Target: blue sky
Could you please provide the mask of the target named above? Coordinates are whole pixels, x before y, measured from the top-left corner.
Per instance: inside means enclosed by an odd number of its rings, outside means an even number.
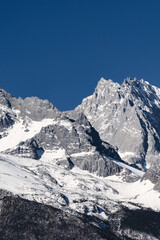
[[[17,97],[37,96],[43,99],[49,99],[59,110],[68,110],[72,109],[78,105],[84,97],[92,94],[100,78],[111,79],[122,84],[123,79],[127,77],[134,77],[141,78],[160,88],[160,0],[153,0],[61,0],[0,0],[0,87]]]

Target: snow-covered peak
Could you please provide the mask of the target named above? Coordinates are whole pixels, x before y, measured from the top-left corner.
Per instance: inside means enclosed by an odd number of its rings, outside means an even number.
[[[114,87],[112,88],[117,88],[121,86],[117,83],[112,81],[114,80],[109,79],[107,80],[103,78],[102,77],[99,81],[95,90],[96,91],[105,90],[103,89]]]
[[[140,167],[145,169],[147,163],[149,167],[150,162],[156,160],[160,153],[160,134],[159,130],[160,120],[160,89],[153,86],[142,79],[140,80],[136,79],[126,78],[121,85],[110,80],[101,79],[96,88],[92,96],[83,100],[82,104],[76,108],[76,110],[84,113],[98,132],[103,140],[111,143],[115,148],[116,146],[120,154],[127,162],[135,164]]]

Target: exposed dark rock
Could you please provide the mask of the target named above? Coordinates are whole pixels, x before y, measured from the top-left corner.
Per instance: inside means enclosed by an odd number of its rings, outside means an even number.
[[[5,90],[1,89],[0,90],[0,104],[5,107],[11,108],[11,105],[12,99],[15,97],[11,96],[11,94],[7,93]]]
[[[33,139],[29,140],[28,142],[28,140],[24,142],[21,142],[18,146],[18,147],[12,150],[6,150],[5,153],[8,154],[8,153],[12,155],[16,155],[28,158],[39,159],[39,154],[40,150],[44,151],[40,148],[39,149],[37,142]]]
[[[1,111],[0,114],[0,132],[2,132],[6,129],[10,127],[10,126],[14,124],[14,116],[10,116],[12,115],[7,112],[5,113]]]

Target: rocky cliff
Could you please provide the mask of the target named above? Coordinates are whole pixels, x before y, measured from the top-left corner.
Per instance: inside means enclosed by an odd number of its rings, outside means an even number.
[[[99,133],[102,140],[106,141],[113,145],[118,151],[122,159],[131,164],[135,165],[140,168],[143,169],[149,168],[150,164],[159,158],[160,148],[160,90],[157,88],[142,80],[126,78],[121,85],[110,80],[106,80],[102,78],[99,82],[92,96],[85,98],[82,102],[82,104],[77,107],[75,111],[82,112],[86,115],[90,122]]]

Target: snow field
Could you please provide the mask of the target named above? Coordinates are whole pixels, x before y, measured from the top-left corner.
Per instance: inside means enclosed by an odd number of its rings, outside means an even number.
[[[54,152],[52,156],[48,156],[48,159],[45,158],[38,161],[36,160],[0,154],[0,162],[1,166],[0,171],[0,188],[10,191],[23,197],[32,200],[55,206],[60,208],[65,206],[80,212],[88,211],[88,214],[94,214],[100,217],[106,218],[104,211],[93,213],[93,209],[97,206],[103,209],[104,204],[105,205],[109,206],[111,212],[118,209],[119,202],[131,208],[137,208],[136,203],[140,206],[151,208],[159,212],[160,208],[160,193],[153,190],[154,186],[150,181],[139,181],[132,183],[128,183],[123,181],[121,176],[116,175],[107,177],[105,178],[97,176],[86,171],[81,170],[77,167],[75,167],[71,170],[67,170],[55,163],[54,158]],[[57,154],[59,158],[64,158],[64,153],[62,148]],[[68,200],[65,203],[64,195]]]

